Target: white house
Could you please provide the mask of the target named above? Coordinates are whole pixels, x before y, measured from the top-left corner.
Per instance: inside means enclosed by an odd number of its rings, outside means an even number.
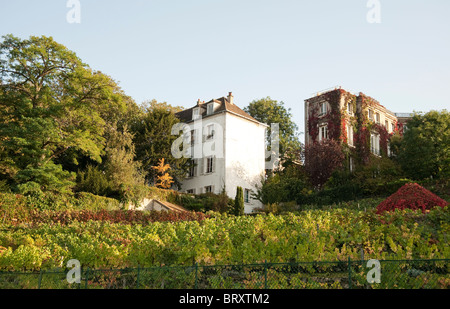
[[[229,197],[235,198],[237,186],[242,187],[244,192],[245,212],[250,213],[255,208],[263,206],[260,202],[252,197],[252,193],[256,193],[256,186],[261,184],[261,177],[264,177],[266,149],[265,144],[265,134],[267,125],[259,122],[234,104],[232,92],[228,96],[206,102],[199,100],[195,106],[177,113],[176,116],[185,124],[184,133],[184,142],[188,149],[187,152],[194,164],[187,177],[182,183],[182,190],[187,193],[198,194],[210,192],[218,194],[224,189]]]

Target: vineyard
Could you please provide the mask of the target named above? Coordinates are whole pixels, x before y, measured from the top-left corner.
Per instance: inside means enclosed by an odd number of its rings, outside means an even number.
[[[210,212],[206,214],[192,212],[181,215],[170,213],[142,213],[122,210],[78,211],[45,211],[37,213],[30,212],[26,218],[5,220],[0,227],[0,271],[34,271],[42,269],[62,269],[69,259],[78,259],[83,266],[95,269],[104,268],[171,266],[233,264],[302,262],[315,261],[343,261],[360,259],[362,254],[366,259],[444,259],[450,257],[448,234],[450,227],[450,209],[438,207],[428,212],[401,210],[380,215],[376,213],[374,208],[366,209],[337,208],[309,210],[282,215],[262,214],[251,216],[235,216]]]

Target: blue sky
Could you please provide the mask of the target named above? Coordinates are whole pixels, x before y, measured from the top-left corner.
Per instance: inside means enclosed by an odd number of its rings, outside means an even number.
[[[381,23],[368,23],[366,17],[369,11],[366,0],[316,0],[312,1],[290,0],[269,1],[265,0],[81,0],[81,24],[69,24],[65,18],[70,9],[66,7],[67,0],[0,0],[0,35],[9,34],[24,38],[34,35],[50,36],[76,53],[85,63],[118,81],[123,90],[138,102],[153,99],[190,108],[198,99],[205,100],[225,96],[232,90],[237,105],[242,108],[254,100],[268,96],[284,103],[291,111],[300,131],[304,131],[304,101],[318,91],[339,85],[348,91],[362,92],[373,97],[393,112],[440,110],[450,106],[448,91],[450,83],[450,0],[381,0]]]

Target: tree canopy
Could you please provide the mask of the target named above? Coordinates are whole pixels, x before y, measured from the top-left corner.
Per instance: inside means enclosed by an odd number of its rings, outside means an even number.
[[[172,143],[178,138],[170,132],[173,126],[181,121],[175,116],[175,112],[179,111],[181,107],[173,107],[165,102],[159,102],[153,100],[144,103],[141,107],[142,112],[138,121],[133,124],[132,129],[134,136],[133,140],[136,147],[136,160],[140,161],[142,165],[142,169],[148,184],[155,184],[157,181],[157,172],[153,167],[158,165],[161,159],[164,159],[166,164],[170,166],[168,173],[172,178],[176,186],[180,187],[182,181],[185,177],[188,171],[190,161],[186,158],[174,158],[171,151]]]
[[[402,138],[397,138],[391,141],[392,146],[397,162],[401,165],[402,169],[410,179],[420,180],[428,177],[439,178],[450,178],[450,113],[446,110],[441,111],[431,111],[423,114],[419,113],[415,113],[411,120],[408,121]]]
[[[279,152],[281,161],[285,166],[293,162],[299,162],[301,159],[301,152],[302,146],[298,136],[299,134],[298,127],[292,119],[292,115],[289,108],[284,107],[284,102],[279,102],[269,97],[267,97],[253,101],[243,110],[257,120],[270,126],[272,124],[278,124],[280,136],[279,137]],[[269,128],[267,136],[267,142],[270,146],[271,128]]]
[[[6,179],[11,186],[21,192],[32,191],[44,191],[67,192],[74,186],[75,174],[81,159],[98,164],[111,157],[111,138],[119,138],[113,131],[118,130],[124,133],[124,123],[130,110],[136,107],[134,102],[126,96],[114,80],[101,72],[93,70],[79,59],[76,54],[49,37],[33,37],[23,40],[7,34],[0,45],[0,119],[0,139],[2,143],[0,154],[0,178]]]

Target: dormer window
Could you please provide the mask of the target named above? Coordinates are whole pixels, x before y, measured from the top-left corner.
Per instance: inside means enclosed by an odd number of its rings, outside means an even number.
[[[192,119],[195,120],[200,118],[200,108],[194,108],[193,111]]]
[[[214,110],[214,103],[211,103],[207,105],[207,115],[209,115],[213,114]]]

